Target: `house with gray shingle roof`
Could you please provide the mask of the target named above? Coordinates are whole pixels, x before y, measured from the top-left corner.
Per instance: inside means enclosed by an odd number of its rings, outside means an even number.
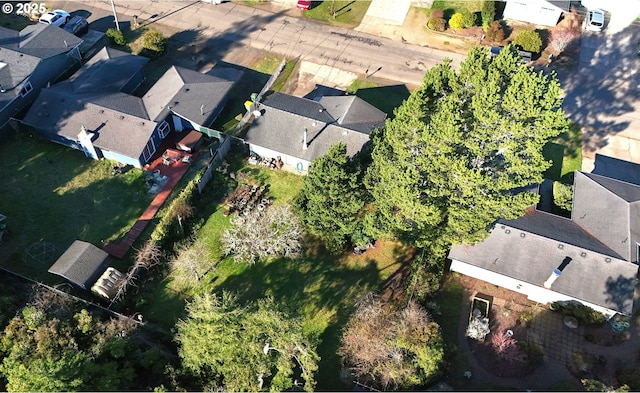
[[[248,130],[245,140],[249,145],[251,151],[259,156],[273,158],[280,157],[284,164],[296,168],[301,171],[306,171],[311,161],[327,153],[330,147],[340,142],[346,144],[348,156],[354,156],[369,142],[371,130],[385,126],[386,114],[356,96],[332,96],[322,97],[317,101],[276,92],[257,105],[260,116],[256,117]]]
[[[220,111],[227,93],[235,81],[223,81],[218,77],[203,74],[173,66],[151,89],[143,98],[132,94],[144,79],[143,68],[149,59],[105,47],[68,80],[44,89],[22,122],[37,129],[51,140],[83,151],[87,156],[96,159],[105,158],[142,168],[152,157],[170,132],[201,126],[192,121],[188,124],[193,127],[185,127],[182,121],[176,122],[173,118],[178,113],[186,113],[196,121],[213,121]],[[215,113],[208,113],[198,117],[192,113],[200,114],[201,105],[216,107]],[[181,112],[174,112],[172,105],[176,101],[175,107]],[[181,127],[171,127],[178,122]]]
[[[54,82],[69,70],[80,64],[81,58],[79,48],[82,40],[58,27],[38,23],[28,26],[19,32],[8,28],[0,27],[0,128],[12,117],[16,116],[31,104],[41,89]]]
[[[640,183],[625,181],[599,174],[576,171],[574,178],[574,194],[571,218],[565,218],[531,208],[522,217],[512,220],[498,220],[487,239],[475,245],[454,245],[449,254],[452,270],[527,295],[529,299],[540,303],[577,301],[609,315],[620,314],[629,315],[633,313],[634,299],[640,255]],[[620,178],[625,177],[624,173],[639,173],[640,165],[621,161],[623,171],[614,171],[614,160],[601,156],[600,173],[618,174]],[[639,179],[636,174],[626,180]]]
[[[88,290],[105,271],[109,261],[109,254],[97,247],[84,241],[76,240],[71,245],[56,261],[49,269],[48,272],[62,277],[74,284],[83,289]]]

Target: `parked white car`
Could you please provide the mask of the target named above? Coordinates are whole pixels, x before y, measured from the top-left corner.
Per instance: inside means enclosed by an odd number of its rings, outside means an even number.
[[[39,22],[42,23],[61,27],[68,22],[71,17],[69,13],[63,10],[53,10],[55,11],[50,11],[44,14],[39,18]]]
[[[598,32],[602,31],[605,21],[605,16],[604,11],[598,9],[593,10],[589,10],[587,14],[586,23],[585,28],[590,31]]]

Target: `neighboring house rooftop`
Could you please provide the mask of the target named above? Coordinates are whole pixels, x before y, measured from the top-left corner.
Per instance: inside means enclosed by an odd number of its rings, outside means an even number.
[[[468,263],[480,268],[535,285],[541,286],[554,269],[565,263],[562,273],[553,285],[553,291],[627,314],[632,312],[635,281],[637,266],[626,261],[593,251],[585,251],[584,248],[526,231],[504,224],[497,224],[487,239],[473,246],[463,245],[456,245],[451,248],[449,258]],[[565,227],[563,222],[556,229],[559,233]],[[548,226],[562,221],[552,219]]]
[[[148,58],[134,55],[108,47],[105,47],[98,52],[77,72],[69,79],[72,91],[78,94],[88,93],[89,94],[96,94],[106,92],[120,92],[126,85],[131,80],[132,76],[139,72],[148,62]]]
[[[255,119],[245,138],[247,142],[295,157],[310,161],[327,153],[331,146],[341,142],[347,146],[347,155],[354,156],[369,140],[369,134],[373,129],[384,125],[385,114],[357,97],[350,96],[334,97],[323,97],[319,102],[282,93],[275,93],[268,97],[258,106],[263,114]],[[307,133],[307,150],[302,149],[305,129]],[[331,109],[326,108],[323,104],[329,105]]]
[[[449,258],[488,271],[540,286],[553,270],[566,258],[570,261],[561,275],[553,284],[552,291],[625,314],[632,313],[635,286],[640,254],[640,185],[634,184],[597,174],[575,171],[574,176],[574,193],[571,220],[531,208],[524,216],[513,220],[499,220],[488,238],[476,245],[456,245],[452,247]],[[622,179],[636,180],[640,169],[640,165],[599,156],[595,166],[601,174],[613,174]]]
[[[48,270],[50,273],[58,275],[83,288],[88,290],[100,275],[106,270],[108,259],[108,254],[101,249],[87,242],[76,240],[57,260]]]
[[[212,69],[209,73],[205,74],[172,65],[142,98],[152,120],[157,121],[165,119],[171,111],[199,125],[209,126],[219,114],[224,104],[228,92],[235,83],[243,76],[241,71],[228,68]]]
[[[55,26],[50,26],[43,24],[37,24],[26,27],[20,32],[6,28],[0,26],[0,88],[5,91],[0,94],[0,107],[2,107],[19,95],[20,91],[28,77],[32,74],[42,59],[64,53],[79,45],[83,40]]]

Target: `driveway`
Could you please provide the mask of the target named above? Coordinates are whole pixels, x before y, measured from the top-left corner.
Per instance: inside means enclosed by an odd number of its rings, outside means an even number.
[[[573,122],[582,126],[583,150],[583,170],[591,172],[596,153],[607,155],[640,163],[640,58],[637,54],[640,41],[640,25],[636,22],[618,31],[605,31],[598,33],[584,32],[581,41],[580,57],[577,70],[568,72],[559,70],[559,76],[566,94],[564,108]]]

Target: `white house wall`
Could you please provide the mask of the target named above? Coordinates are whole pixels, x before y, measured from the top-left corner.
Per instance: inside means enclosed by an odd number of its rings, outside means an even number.
[[[280,156],[284,164],[292,167],[297,169],[298,163],[302,163],[302,171],[307,171],[309,166],[310,162],[296,157],[291,156],[262,147],[256,145],[250,144],[250,150],[255,153],[261,157],[274,158]]]
[[[590,307],[608,316],[614,315],[616,312],[610,309],[577,299],[573,297],[558,293],[550,289],[544,288],[540,282],[540,286],[522,281],[456,260],[452,260],[450,270],[481,280],[506,289],[526,295],[528,299],[534,302],[545,304],[553,302],[578,302]]]
[[[561,15],[562,11],[553,5],[545,1],[517,0],[508,0],[503,13],[503,17],[506,19],[512,19],[526,22],[538,25],[551,26],[555,26],[558,22]]]

